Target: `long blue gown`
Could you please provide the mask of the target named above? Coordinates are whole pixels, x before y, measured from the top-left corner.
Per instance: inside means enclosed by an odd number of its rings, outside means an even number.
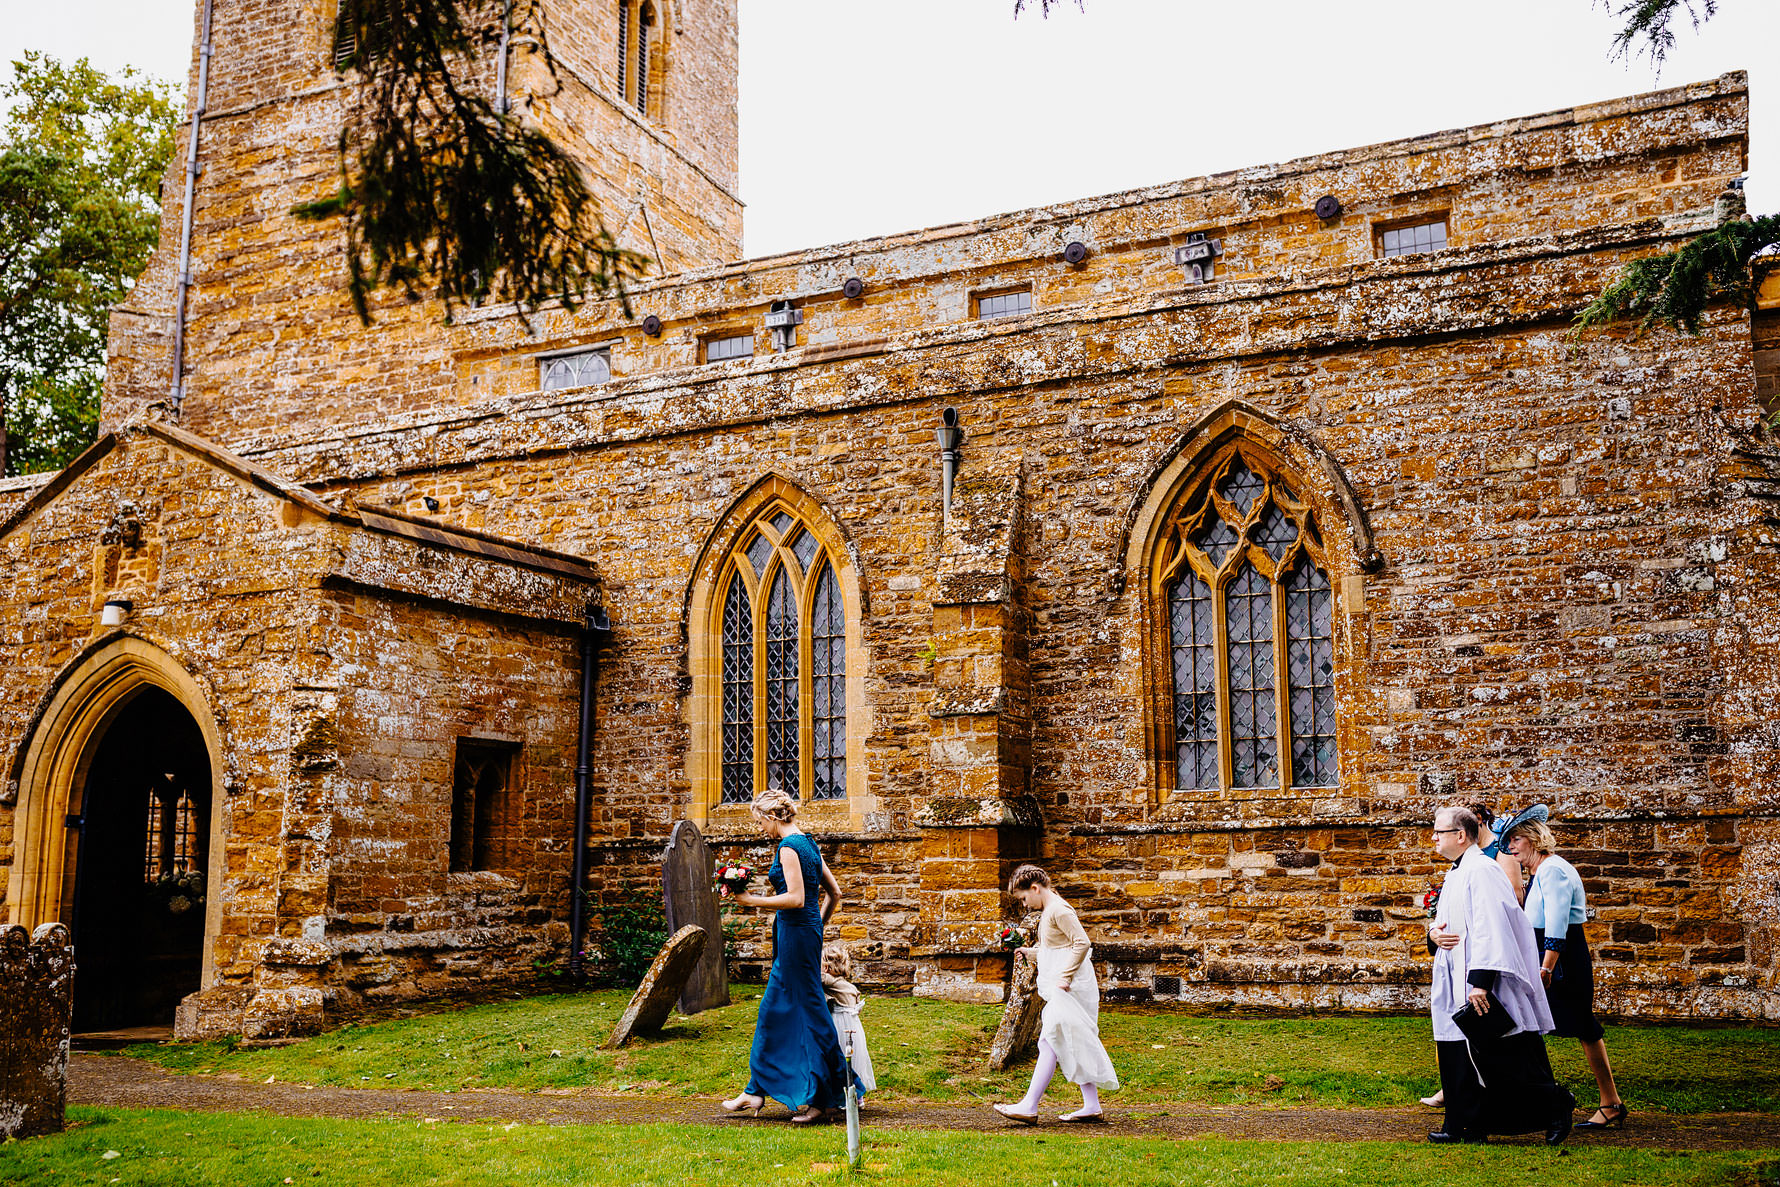
[[[777,894],[787,891],[781,854],[787,847],[796,853],[802,868],[805,906],[775,911],[773,965],[760,1005],[750,1060],[751,1076],[746,1092],[773,1098],[795,1111],[807,1105],[834,1109],[843,1103],[846,1069],[821,982],[823,928],[819,906],[822,860],[817,846],[806,834],[792,833],[780,840],[768,876]]]

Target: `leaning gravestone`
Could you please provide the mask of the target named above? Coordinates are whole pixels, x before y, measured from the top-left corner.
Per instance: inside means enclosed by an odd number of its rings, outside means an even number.
[[[730,1004],[721,922],[713,876],[714,866],[710,850],[696,825],[688,820],[677,823],[663,857],[662,872],[667,926],[670,934],[688,925],[702,927],[711,939],[679,998],[680,1012],[688,1015]]]
[[[1016,958],[1007,1004],[991,1046],[989,1060],[990,1070],[1005,1071],[1020,1061],[1036,1047],[1043,1002],[1035,987],[1036,966],[1034,961],[1022,956]]]
[[[22,926],[0,928],[0,1140],[58,1132],[64,1129],[67,1066],[69,1059],[74,957],[69,930],[61,923],[47,923],[28,936]]]
[[[658,1032],[672,1011],[675,1002],[707,944],[707,932],[696,926],[688,925],[675,932],[657,955],[604,1046],[609,1049],[621,1048],[634,1034]]]

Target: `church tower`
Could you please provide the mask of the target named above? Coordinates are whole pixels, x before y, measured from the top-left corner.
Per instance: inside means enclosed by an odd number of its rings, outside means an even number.
[[[183,426],[223,443],[280,438],[319,423],[359,423],[462,398],[453,378],[441,309],[428,300],[411,307],[391,293],[377,295],[373,330],[360,325],[347,296],[341,223],[299,220],[292,207],[326,196],[338,183],[337,137],[363,82],[335,31],[338,0],[269,5],[239,0],[198,0],[187,109],[165,185],[160,245],[136,288],[113,316],[103,421],[109,428],[149,402],[177,404]],[[741,203],[737,196],[737,0],[538,0],[553,71],[528,30],[516,27],[503,55],[492,47],[465,73],[492,97],[499,95],[583,164],[603,220],[622,246],[653,259],[652,277],[735,259],[741,251]],[[388,391],[378,359],[393,351],[436,358],[435,381]],[[196,173],[187,210],[188,163],[195,159]]]

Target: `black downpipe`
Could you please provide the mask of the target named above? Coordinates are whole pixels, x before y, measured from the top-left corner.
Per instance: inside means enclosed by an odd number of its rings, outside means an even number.
[[[587,838],[590,814],[590,762],[594,717],[596,660],[599,646],[612,633],[609,618],[603,606],[595,601],[586,607],[582,637],[581,692],[575,780],[575,818],[573,838],[571,886],[571,944],[568,968],[572,982],[578,985],[584,982],[583,952],[586,922],[585,891],[588,860]]]

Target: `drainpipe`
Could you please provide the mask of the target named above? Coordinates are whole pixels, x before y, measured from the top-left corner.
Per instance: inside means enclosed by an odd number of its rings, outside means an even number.
[[[175,418],[180,414],[185,393],[183,380],[186,306],[191,283],[191,243],[193,229],[201,120],[206,112],[209,66],[213,51],[212,34],[213,0],[205,0],[200,35],[198,81],[188,136],[181,240],[177,278],[172,369],[170,394]]]
[[[959,427],[957,410],[953,407],[947,407],[942,411],[940,427],[935,430],[942,463],[942,512],[944,525],[949,529],[950,517],[950,506],[961,446],[964,440],[964,431]]]
[[[588,851],[587,838],[590,815],[590,754],[593,730],[596,658],[599,646],[612,633],[607,611],[597,602],[590,602],[586,608],[582,633],[581,695],[575,778],[575,817],[572,853],[569,974],[576,985],[585,980],[582,955],[586,925],[585,896]]]

